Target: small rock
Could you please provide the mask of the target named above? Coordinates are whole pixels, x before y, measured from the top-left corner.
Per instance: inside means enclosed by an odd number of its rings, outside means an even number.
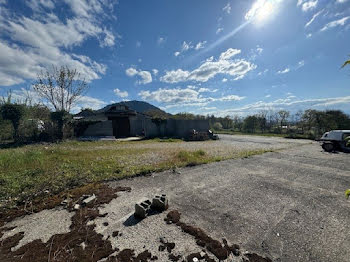
[[[82,201],[82,204],[86,205],[91,202],[95,200],[96,198],[95,194],[93,194],[93,195],[86,198]]]
[[[194,257],[193,260],[193,262],[198,262],[200,260],[198,258]]]
[[[79,204],[75,204],[74,206],[74,210],[79,210],[80,209],[80,205]]]
[[[84,251],[86,247],[86,246],[85,242],[83,242],[79,245],[81,246]]]

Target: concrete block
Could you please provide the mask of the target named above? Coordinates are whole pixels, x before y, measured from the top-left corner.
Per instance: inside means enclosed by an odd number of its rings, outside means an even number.
[[[162,211],[167,210],[168,206],[168,199],[166,195],[164,194],[160,195],[157,195],[152,199],[152,203],[151,208],[155,210]]]
[[[151,202],[150,200],[146,200],[140,203],[135,204],[135,211],[134,216],[140,218],[145,218],[148,214],[151,206]]]

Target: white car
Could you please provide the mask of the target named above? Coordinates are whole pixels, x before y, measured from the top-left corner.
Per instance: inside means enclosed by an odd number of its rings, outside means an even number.
[[[350,131],[350,130],[333,130],[328,132],[324,133],[320,140],[321,142],[322,140],[322,147],[325,151],[329,152],[338,151],[350,152],[350,148],[347,144],[349,143]]]

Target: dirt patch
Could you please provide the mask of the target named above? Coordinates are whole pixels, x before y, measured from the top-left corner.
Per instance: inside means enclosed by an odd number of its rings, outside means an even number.
[[[173,210],[168,213],[165,221],[169,224],[173,223],[180,227],[182,231],[193,236],[196,240],[197,245],[207,250],[215,256],[218,260],[224,260],[228,258],[231,253],[235,256],[240,256],[240,248],[238,244],[229,245],[226,239],[223,239],[223,244],[219,241],[212,238],[208,235],[201,229],[187,224],[180,221],[181,215],[177,210]],[[262,257],[254,253],[250,253],[245,255],[244,262],[272,262],[272,259]],[[207,255],[203,255],[196,253],[188,256],[186,261],[193,261],[193,258],[203,259],[206,261],[214,261]]]
[[[175,224],[179,222],[181,217],[181,212],[180,214],[177,210],[173,210],[168,213],[166,218],[164,219],[167,223],[168,224],[174,223]]]
[[[69,190],[68,190],[57,195],[48,195],[37,197],[33,200],[21,203],[15,208],[10,209],[6,208],[0,208],[0,227],[2,227],[6,222],[10,222],[15,218],[23,216],[29,214],[36,213],[46,209],[51,209],[56,207],[62,204],[62,202],[66,201],[68,209],[72,210],[75,204],[80,200],[82,196],[95,194],[97,198],[96,202],[90,204],[90,206],[104,204],[109,203],[112,199],[116,197],[116,193],[120,191],[129,191],[132,189],[125,187],[119,187],[114,189],[107,186],[106,184],[93,183],[84,186]]]
[[[19,233],[4,240],[0,248],[0,261],[5,262],[28,261],[44,262],[48,261],[67,262],[75,261],[79,262],[88,261],[96,261],[109,256],[118,250],[113,249],[109,239],[103,239],[103,235],[96,233],[94,229],[95,225],[87,223],[106,214],[99,214],[98,208],[100,205],[108,203],[113,199],[117,197],[117,192],[122,191],[130,191],[130,188],[111,188],[105,185],[101,185],[95,192],[96,200],[87,204],[86,206],[76,211],[72,219],[71,232],[64,234],[53,235],[46,244],[39,240],[35,240],[21,247],[12,253],[11,248],[17,245],[19,241],[23,238],[23,233]],[[67,207],[68,209],[73,207],[74,201],[78,201],[86,190],[80,192],[69,196],[72,200]],[[49,205],[40,205],[43,207]],[[14,211],[13,215],[17,214]],[[7,215],[6,219],[10,218]],[[141,257],[145,256],[144,253]]]

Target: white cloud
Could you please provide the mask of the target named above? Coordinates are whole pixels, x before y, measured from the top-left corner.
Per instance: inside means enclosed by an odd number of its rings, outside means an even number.
[[[181,51],[183,52],[188,50],[194,47],[192,45],[191,47],[191,42],[187,43],[185,40],[182,45],[182,47]]]
[[[239,101],[245,98],[246,97],[242,97],[235,95],[230,95],[222,97],[218,99],[216,100],[218,101]]]
[[[175,83],[187,81],[188,75],[189,77],[189,72],[187,71],[181,70],[183,69],[177,69],[179,70],[167,71],[166,70],[166,74],[159,79],[163,82],[170,83]]]
[[[199,88],[198,91],[200,93],[206,92],[208,93],[211,92],[209,93],[214,93],[218,91],[218,89],[210,90],[212,89],[206,88]]]
[[[280,70],[276,73],[279,74],[285,74],[289,72],[290,72],[290,68],[285,68],[284,70]]]
[[[338,0],[335,2],[342,4],[340,3],[344,3],[348,1],[349,0]]]
[[[114,0],[105,0],[101,1],[97,0],[64,0],[65,3],[70,6],[71,10],[76,14],[74,15],[85,17],[91,17],[96,14],[103,15],[105,15],[105,10],[109,10],[113,11],[113,6],[115,2]],[[39,0],[42,1],[46,1],[44,0]]]
[[[240,101],[246,97],[242,97],[235,95],[230,95],[222,97],[216,98],[208,97],[204,97],[200,95],[201,91],[199,89],[198,91],[192,88],[188,88],[180,89],[182,88],[168,89],[164,89],[160,88],[160,89],[153,91],[146,90],[142,91],[138,94],[143,100],[152,101],[156,101],[156,102],[168,104],[166,107],[169,108],[173,107],[194,106],[202,106],[215,101]],[[213,92],[214,90],[210,91]]]
[[[126,91],[122,91],[117,88],[115,90],[114,88],[114,93],[118,96],[122,98],[128,97],[128,92]]]
[[[241,50],[237,49],[230,48],[225,51],[226,52],[221,53],[220,58],[218,59],[222,60],[226,60],[230,59],[234,56],[241,53]]]
[[[55,7],[54,2],[51,0],[28,0],[24,3],[28,6],[33,10],[39,12],[37,11],[42,11],[43,8],[52,9]]]
[[[207,42],[208,41],[204,41],[202,42],[198,42],[195,47],[195,50],[198,50],[204,48],[204,46]]]
[[[160,78],[161,82],[174,83],[189,81],[206,82],[218,74],[227,74],[235,77],[235,81],[243,78],[248,72],[256,68],[256,66],[248,61],[242,59],[230,60],[233,56],[238,54],[242,51],[235,49],[231,48],[221,54],[219,60],[215,61],[212,59],[207,60],[198,68],[192,71],[185,71],[181,69],[174,70],[170,71],[166,71],[165,75]]]
[[[199,42],[195,45],[191,45],[193,44],[190,42],[188,42],[184,41],[181,47],[181,49],[180,51],[176,51],[174,54],[174,56],[178,56],[182,53],[183,53],[192,49],[199,50],[205,47],[203,46],[208,42],[206,41]]]
[[[74,113],[78,113],[82,108],[90,108],[94,110],[100,109],[106,105],[107,103],[104,101],[93,97],[87,96],[81,96],[78,100],[76,105],[73,107],[71,111]]]
[[[51,108],[51,105],[41,98],[34,90],[21,88],[22,89],[13,90],[12,93],[12,99],[16,101],[22,101],[22,102],[26,101],[31,103],[32,104],[43,104]],[[71,110],[72,113],[76,113],[78,112],[83,108],[99,109],[106,105],[106,102],[102,100],[93,97],[87,96],[80,96],[77,101],[76,103]]]
[[[153,74],[156,76],[157,76],[159,71],[156,69],[152,69]]]
[[[347,21],[350,17],[350,16],[346,16],[348,17],[344,17],[338,20],[333,21],[326,24],[320,31],[325,31],[331,28],[339,26],[344,26]]]
[[[205,111],[211,110],[215,110],[218,108],[216,107],[203,107],[199,109],[203,110],[207,110]]]
[[[216,34],[217,34],[221,33],[224,29],[225,28],[219,27],[216,32]]]
[[[224,115],[240,113],[252,113],[257,112],[261,110],[279,110],[283,109],[288,110],[295,110],[309,108],[327,109],[336,107],[338,108],[342,105],[348,105],[350,102],[350,96],[339,97],[329,98],[313,98],[301,100],[296,98],[295,96],[291,96],[291,97],[283,99],[277,99],[273,101],[269,102],[264,101],[260,101],[250,104],[245,105],[241,107],[224,110],[220,110],[217,115]]]
[[[141,80],[137,82],[140,84],[147,84],[152,82],[152,76],[150,72],[146,71],[139,71],[138,75],[141,77]]]
[[[223,11],[227,13],[228,14],[232,13],[231,12],[231,6],[229,2],[223,9]]]
[[[269,70],[270,69],[265,69],[265,70],[258,73],[258,76],[265,75]]]
[[[131,67],[131,68],[126,69],[126,75],[130,77],[137,76],[141,79],[136,82],[138,84],[147,84],[152,82],[152,76],[150,72],[148,71],[137,70],[137,69]]]
[[[270,98],[272,96],[269,94],[264,97],[266,98]]]
[[[312,1],[303,2],[302,7],[302,11],[306,12],[307,11],[311,10],[317,7],[318,1],[319,0],[310,0]]]
[[[157,41],[157,44],[160,45],[164,44],[166,41],[167,40],[163,37],[159,37]]]
[[[258,46],[256,50],[258,54],[261,54],[263,52],[263,48],[262,48]]]
[[[304,66],[305,65],[305,61],[304,60],[300,60],[302,61],[299,61],[296,67],[296,69],[298,69]]]
[[[224,83],[228,81],[228,79],[227,78],[223,78],[222,81],[223,83],[224,81]]]
[[[142,46],[140,45],[142,45],[140,41],[138,41],[136,43],[136,47],[138,48]]]
[[[128,68],[127,70],[126,68],[126,75],[130,77],[132,77],[136,75],[137,73],[138,75],[138,71],[136,69],[132,68]]]
[[[10,16],[8,12],[3,12],[0,22],[0,28],[1,32],[0,41],[1,46],[0,61],[0,69],[1,73],[0,84],[8,86],[22,83],[30,79],[35,79],[37,74],[41,71],[51,68],[52,65],[58,66],[65,65],[71,68],[77,69],[85,79],[89,82],[95,79],[99,79],[101,74],[105,74],[107,67],[103,64],[101,64],[83,55],[77,55],[72,52],[72,48],[79,46],[89,38],[94,38],[99,41],[101,47],[114,45],[114,35],[108,30],[102,26],[97,14],[98,8],[92,13],[89,11],[93,7],[88,7],[87,12],[88,18],[79,15],[69,18],[60,20],[53,12],[42,12],[43,8],[51,9],[55,8],[54,1],[44,0],[38,1],[25,1],[32,8],[34,13],[31,17],[21,16]],[[17,44],[10,44],[10,42]]]
[[[162,103],[167,103],[174,104],[179,103],[192,102],[200,100],[199,96],[199,92],[192,89],[187,88],[185,89],[175,88],[177,89],[159,89],[155,91],[140,91],[139,96],[144,100],[150,100]]]
[[[311,25],[314,21],[324,10],[322,10],[313,15],[313,17],[305,24],[305,28]]]
[[[312,36],[312,34],[310,33],[306,35],[307,38],[311,38]]]

